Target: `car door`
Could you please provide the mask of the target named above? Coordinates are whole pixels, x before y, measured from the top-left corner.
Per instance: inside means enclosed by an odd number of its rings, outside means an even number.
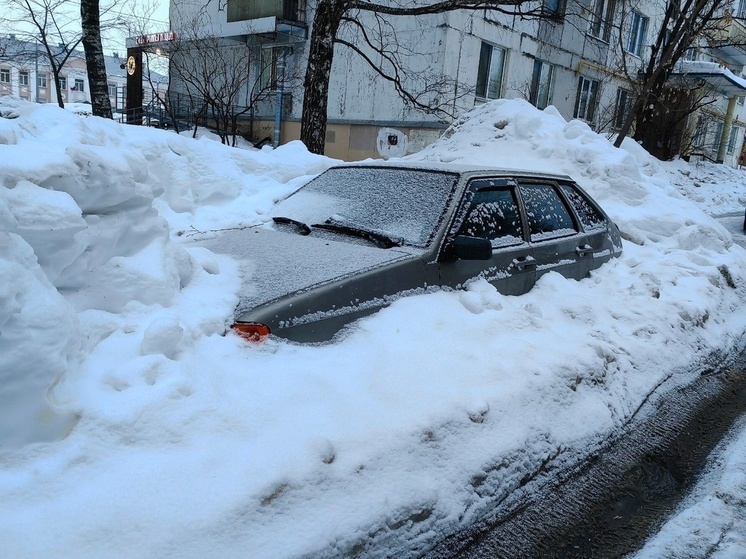
[[[527,241],[525,221],[521,213],[515,182],[509,179],[498,179],[481,178],[472,180],[467,187],[463,202],[444,245],[439,260],[440,285],[455,287],[464,286],[471,280],[481,277],[495,285],[499,292],[508,295],[520,295],[530,290],[535,280],[535,262],[532,248]],[[474,257],[460,253],[456,246],[457,240],[469,242],[485,247],[484,253]]]
[[[561,192],[569,203],[586,236],[585,244],[579,247],[579,254],[586,275],[599,266],[601,262],[609,260],[614,250],[610,239],[609,228],[615,227],[595,204],[582,190],[579,186],[573,183],[567,183],[559,182]]]
[[[529,238],[536,264],[536,280],[549,271],[555,271],[568,278],[581,279],[587,275],[589,267],[583,261],[592,257],[586,234],[580,228],[575,217],[560,192],[557,184],[552,181],[519,182],[518,190],[527,215]]]

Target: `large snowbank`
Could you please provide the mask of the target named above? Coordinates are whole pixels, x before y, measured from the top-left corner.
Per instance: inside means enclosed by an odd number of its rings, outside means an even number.
[[[0,195],[0,419],[0,546],[13,556],[136,557],[240,556],[295,557],[310,553],[333,554],[384,546],[402,556],[468,521],[563,449],[595,442],[626,421],[650,392],[685,380],[685,370],[714,352],[743,349],[746,329],[746,252],[670,178],[706,174],[701,167],[659,163],[630,141],[619,151],[579,121],[566,122],[551,108],[541,112],[522,101],[498,101],[477,108],[451,128],[442,140],[411,158],[559,171],[571,175],[605,207],[625,237],[624,255],[578,283],[550,273],[525,297],[502,297],[488,283],[476,283],[467,292],[441,292],[405,298],[360,323],[332,345],[298,346],[276,340],[252,347],[226,331],[240,282],[240,264],[198,247],[199,232],[257,224],[274,203],[334,161],[309,155],[298,142],[273,150],[239,150],[158,130],[130,127],[2,97],[0,127],[3,182]],[[728,186],[733,202],[744,197],[739,175]]]

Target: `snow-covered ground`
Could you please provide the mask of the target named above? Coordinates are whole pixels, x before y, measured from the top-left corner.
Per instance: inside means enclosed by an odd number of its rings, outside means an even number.
[[[624,254],[579,283],[549,273],[524,297],[503,297],[485,282],[461,292],[438,292],[404,298],[357,324],[332,344],[305,347],[273,339],[254,346],[227,332],[237,300],[240,264],[197,246],[202,232],[260,223],[274,203],[335,162],[309,153],[297,141],[273,150],[233,149],[206,138],[195,140],[164,131],[130,126],[0,97],[0,549],[9,557],[291,557],[350,553],[406,556],[467,523],[549,457],[602,439],[632,415],[649,393],[687,381],[687,370],[715,350],[741,351],[746,344],[746,253],[710,215],[740,211],[746,203],[745,173],[722,166],[655,161],[631,140],[618,150],[579,121],[566,122],[552,107],[540,112],[523,101],[498,101],[477,108],[414,159],[548,170],[572,175],[614,218],[625,238]],[[714,528],[743,521],[746,436],[739,435],[721,452],[722,476],[715,469],[690,512]],[[663,546],[685,539],[687,518],[660,534]],[[743,533],[730,532],[728,556],[746,555]],[[724,492],[734,497],[711,508],[700,504]]]

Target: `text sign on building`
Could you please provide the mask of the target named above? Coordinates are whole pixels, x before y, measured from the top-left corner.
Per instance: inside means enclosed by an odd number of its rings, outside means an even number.
[[[137,45],[141,46],[154,43],[171,42],[176,40],[176,33],[173,31],[164,32],[146,35],[138,36],[136,40]]]

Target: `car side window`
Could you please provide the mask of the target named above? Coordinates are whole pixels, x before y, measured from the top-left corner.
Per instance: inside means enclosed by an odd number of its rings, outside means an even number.
[[[523,229],[517,202],[512,188],[508,187],[478,189],[475,193],[468,212],[459,230],[458,235],[488,239],[495,248],[505,246],[515,245],[524,242]]]
[[[560,187],[574,208],[585,231],[592,231],[606,228],[606,221],[603,215],[589,202],[585,196],[570,184],[562,184],[561,182]]]
[[[571,214],[554,186],[550,184],[524,184],[519,185],[520,192],[525,206],[529,224],[531,241],[540,241],[548,239],[571,235],[577,233]]]

